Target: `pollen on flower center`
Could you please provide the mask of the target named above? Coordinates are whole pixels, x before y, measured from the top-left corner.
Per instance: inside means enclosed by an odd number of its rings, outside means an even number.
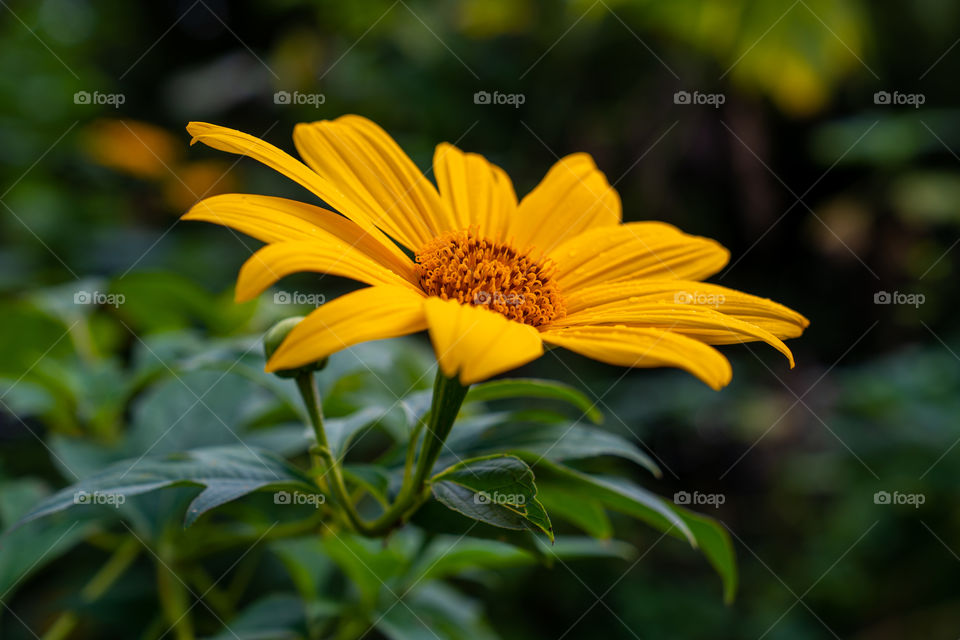
[[[556,265],[549,259],[538,260],[505,244],[485,239],[468,230],[446,233],[427,243],[416,255],[422,290],[429,295],[491,309],[513,320],[536,327],[565,316],[565,309],[555,279]]]

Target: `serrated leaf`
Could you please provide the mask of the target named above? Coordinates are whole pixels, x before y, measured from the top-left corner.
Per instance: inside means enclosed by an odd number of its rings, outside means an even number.
[[[47,515],[73,507],[89,508],[91,501],[96,502],[96,496],[105,496],[103,502],[116,504],[121,499],[168,487],[190,485],[198,485],[206,487],[189,506],[185,520],[187,527],[206,511],[248,493],[269,487],[290,487],[300,491],[317,493],[310,477],[273,454],[265,451],[254,451],[241,446],[233,447],[214,447],[161,457],[124,461],[115,464],[103,471],[62,490],[41,502],[19,521],[18,526]]]
[[[663,531],[678,530],[689,542],[692,546],[697,547],[696,540],[686,523],[677,514],[666,500],[639,486],[618,478],[589,475],[559,464],[543,460],[536,464],[537,471],[541,476],[541,484],[548,485],[587,498],[596,500],[608,508],[643,520]]]
[[[524,529],[533,526],[542,531],[552,540],[553,534],[549,518],[536,497],[537,491],[532,470],[519,457],[504,455],[492,455],[464,461],[454,465],[435,475],[432,481],[433,494],[446,506],[471,518],[508,529]]]
[[[511,453],[534,463],[541,458],[557,461],[573,460],[608,455],[630,460],[645,468],[658,477],[662,475],[658,466],[645,452],[627,439],[599,428],[566,422],[551,424],[537,424],[516,420],[515,414],[492,414],[501,417],[482,429],[463,430],[448,441],[448,448],[458,456],[479,455],[495,451]]]
[[[534,398],[558,400],[565,402],[579,409],[593,422],[597,424],[601,423],[603,418],[602,414],[596,407],[596,403],[592,402],[586,395],[574,387],[553,381],[536,379],[501,379],[474,385],[467,394],[465,402],[480,402],[516,398]]]
[[[737,573],[734,552],[727,533],[720,524],[708,517],[677,506],[637,485],[625,479],[593,476],[547,461],[542,461],[536,465],[540,485],[548,492],[555,487],[586,498],[596,500],[608,508],[642,520],[673,537],[685,539],[693,546],[701,550],[723,580],[725,601],[732,600],[737,584]]]

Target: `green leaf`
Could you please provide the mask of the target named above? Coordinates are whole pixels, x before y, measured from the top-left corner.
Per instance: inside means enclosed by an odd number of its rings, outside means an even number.
[[[734,600],[738,584],[738,573],[733,545],[728,532],[720,523],[713,519],[678,506],[672,507],[685,522],[693,533],[698,542],[699,547],[720,576],[724,586],[724,601],[729,604]]]
[[[364,408],[347,416],[339,418],[328,418],[324,420],[324,426],[327,436],[330,449],[335,458],[341,459],[349,447],[350,441],[360,430],[382,418],[388,412],[388,408],[372,406]]]
[[[607,514],[600,502],[554,486],[540,483],[538,494],[538,498],[547,510],[555,516],[567,521],[591,536],[602,539],[610,539],[613,534],[613,527]]]
[[[254,602],[230,620],[223,631],[206,640],[281,640],[299,640],[304,637],[302,629],[304,625],[304,608],[300,598],[293,594],[278,594],[266,596]]]
[[[83,540],[97,524],[93,519],[82,521],[75,519],[60,518],[47,523],[32,523],[25,526],[6,531],[0,539],[0,591],[5,599],[12,595],[15,589],[23,585],[27,577],[64,554]],[[34,504],[46,495],[47,490],[43,484],[34,479],[19,479],[0,484],[0,519],[5,528],[12,524]]]
[[[413,429],[419,421],[423,420],[429,412],[432,404],[433,393],[432,389],[412,393],[403,398],[400,403],[405,415],[409,429]]]
[[[205,487],[188,508],[184,526],[188,526],[208,510],[252,492],[270,487],[286,487],[305,492],[316,493],[316,489],[308,475],[293,467],[279,457],[264,451],[257,452],[241,446],[200,449],[181,454],[174,454],[159,458],[146,458],[120,462],[99,473],[62,490],[35,506],[18,524],[24,524],[32,520],[73,507],[90,508],[91,503],[121,507],[128,497],[168,487],[191,485],[200,485]]]
[[[326,554],[343,572],[358,590],[362,601],[368,608],[375,605],[382,591],[389,592],[393,590],[389,586],[401,573],[407,564],[410,551],[404,547],[404,543],[408,542],[408,538],[398,536],[385,545],[384,541],[361,538],[355,535],[335,533],[328,528],[320,541]]]
[[[459,435],[455,429],[454,436],[448,442],[449,449],[459,455],[478,455],[495,452],[510,452],[535,463],[542,457],[556,461],[574,460],[606,455],[615,456],[630,460],[647,469],[657,477],[662,475],[658,466],[645,452],[628,440],[618,435],[593,427],[566,422],[550,424],[534,424],[514,421],[514,414],[498,414],[504,416],[493,425],[481,430],[465,430]]]
[[[365,490],[379,502],[386,507],[390,482],[390,475],[383,467],[371,464],[348,464],[343,467],[344,475],[352,482]]]
[[[536,464],[537,473],[541,476],[541,484],[565,491],[584,498],[596,500],[606,507],[643,520],[662,531],[669,532],[676,530],[686,538],[692,546],[697,547],[697,542],[688,526],[667,501],[639,486],[618,478],[591,476],[559,464],[543,460]]]
[[[0,377],[0,399],[3,403],[2,407],[11,413],[24,418],[28,416],[40,415],[52,410],[55,405],[56,401],[50,391],[38,384],[25,380]]]
[[[324,547],[322,539],[317,534],[302,537],[281,539],[270,542],[270,550],[277,555],[288,572],[300,595],[300,600],[303,604],[309,624],[315,626],[324,620],[336,615],[347,603],[340,601],[333,603],[326,597],[327,585],[337,568]]]
[[[385,603],[382,611],[372,617],[378,630],[390,640],[496,640],[497,636],[484,617],[480,603],[467,597],[441,582],[430,582],[418,586],[412,593],[399,593]]]
[[[151,388],[135,405],[131,427],[125,447],[127,456],[136,456],[148,451],[153,454],[164,454],[215,446],[238,444],[252,419],[265,405],[275,402],[275,396],[254,382],[234,373],[225,374],[218,371],[195,370],[167,379]]]
[[[526,550],[504,542],[466,537],[442,535],[432,540],[409,573],[413,580],[429,580],[461,575],[470,570],[483,569],[487,570],[531,564],[537,559]]]
[[[474,385],[467,394],[465,402],[482,402],[496,400],[516,398],[536,398],[558,400],[569,404],[579,409],[593,422],[597,424],[601,423],[603,418],[602,414],[596,407],[596,403],[592,402],[585,394],[571,386],[549,380],[529,379],[502,379]]]
[[[724,596],[726,601],[731,601],[735,593],[738,579],[734,551],[726,530],[713,519],[677,506],[625,479],[593,476],[544,460],[535,466],[541,491],[548,496],[554,491],[564,491],[584,499],[593,499],[608,508],[642,520],[654,527],[676,538],[685,539],[693,546],[701,550],[718,573],[724,585]]]
[[[635,552],[634,548],[626,543],[610,541],[598,541],[590,538],[574,537],[563,537],[550,547],[541,541],[543,549],[539,554],[503,541],[461,536],[441,535],[434,538],[418,558],[409,575],[410,579],[417,582],[456,576],[462,577],[472,570],[491,570],[540,563],[544,557],[540,554],[549,552],[549,556],[571,560],[585,558],[608,557],[630,558]]]
[[[257,304],[212,304],[211,294],[190,279],[178,274],[161,272],[134,272],[114,280],[110,286],[110,292],[122,297],[123,303],[117,305],[116,312],[138,335],[147,333],[180,329],[196,325],[198,320],[214,333],[222,334],[237,329],[252,317],[256,310]]]
[[[432,480],[433,491],[438,500],[449,508],[471,518],[509,529],[524,529],[532,526],[542,531],[553,541],[552,526],[545,510],[537,499],[537,491],[532,470],[519,458],[506,455],[492,455],[460,462],[435,475]]]

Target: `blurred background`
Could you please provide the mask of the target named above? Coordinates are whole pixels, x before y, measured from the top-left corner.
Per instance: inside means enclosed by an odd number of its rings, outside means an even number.
[[[960,473],[960,350],[956,270],[960,254],[960,117],[956,81],[960,66],[960,4],[941,0],[899,3],[858,0],[569,0],[412,0],[128,3],[117,0],[2,0],[0,9],[0,478],[8,482],[26,474],[56,476],[38,439],[54,424],[67,432],[79,422],[108,430],[109,383],[89,388],[104,351],[125,359],[141,336],[191,327],[216,337],[261,331],[291,306],[264,311],[232,303],[232,281],[257,242],[214,226],[177,221],[191,203],[218,192],[252,192],[311,200],[308,193],[253,161],[190,146],[184,124],[197,119],[240,129],[292,152],[292,125],[354,112],[378,121],[425,170],[440,140],[483,154],[509,171],[520,195],[532,188],[559,156],[588,151],[622,195],[626,220],[660,219],[720,241],[732,251],[731,264],[711,281],[781,301],[812,319],[809,331],[791,344],[798,363],[792,372],[774,350],[753,345],[723,347],[734,363],[734,383],[718,394],[676,371],[619,371],[564,354],[546,356],[524,372],[563,379],[590,392],[608,416],[607,427],[640,441],[665,469],[662,481],[642,480],[657,493],[713,497],[696,508],[724,521],[735,542],[742,576],[738,598],[726,606],[712,569],[680,542],[622,523],[617,534],[644,551],[637,563],[609,560],[522,571],[479,593],[497,632],[507,638],[956,638],[960,633]],[[66,556],[20,587],[8,611],[42,611],[43,586],[76,564]],[[336,279],[302,276],[284,281],[284,289],[333,297],[352,286]],[[31,638],[13,615],[4,614],[1,637]],[[93,364],[80,379],[64,374],[76,358]],[[59,380],[69,401],[48,397],[48,380]]]

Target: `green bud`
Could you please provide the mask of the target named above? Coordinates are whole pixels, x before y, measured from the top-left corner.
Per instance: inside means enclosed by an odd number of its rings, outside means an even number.
[[[268,361],[288,335],[304,318],[300,316],[294,316],[278,322],[266,332],[263,340],[265,357]],[[326,366],[327,358],[293,369],[276,370],[272,373],[282,378],[294,378],[301,374],[321,370]]]

